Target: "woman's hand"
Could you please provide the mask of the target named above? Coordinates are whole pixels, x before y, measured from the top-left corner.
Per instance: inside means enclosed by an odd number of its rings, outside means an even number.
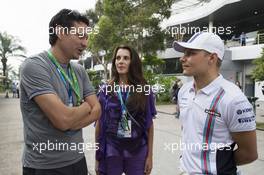
[[[100,175],[99,172],[99,161],[97,159],[95,162],[95,169],[96,175]]]
[[[147,156],[145,163],[145,167],[144,172],[146,175],[149,175],[151,173],[152,169],[152,156]]]

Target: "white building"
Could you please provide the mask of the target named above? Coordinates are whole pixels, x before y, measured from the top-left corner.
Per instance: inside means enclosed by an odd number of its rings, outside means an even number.
[[[221,71],[224,77],[234,82],[239,81],[243,88],[244,93],[248,96],[255,96],[264,101],[263,93],[260,90],[262,86],[254,82],[251,78],[251,72],[254,67],[251,61],[261,56],[262,50],[264,44],[259,44],[264,41],[264,34],[257,34],[257,30],[264,29],[264,20],[263,15],[264,1],[260,0],[193,0],[195,1],[187,0],[179,0],[172,7],[173,12],[171,17],[163,22],[161,25],[166,31],[170,33],[172,37],[166,41],[168,48],[162,52],[158,52],[158,57],[159,57],[165,60],[165,74],[181,75],[182,70],[178,59],[183,55],[173,50],[175,49],[171,48],[173,40],[180,40],[187,41],[195,32],[204,31],[210,31],[218,34],[226,42],[226,49]],[[240,46],[239,37],[242,32],[245,32],[247,36],[246,42],[246,46]]]

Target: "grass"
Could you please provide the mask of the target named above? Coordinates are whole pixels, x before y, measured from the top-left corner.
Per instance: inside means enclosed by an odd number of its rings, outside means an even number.
[[[257,129],[264,130],[264,123],[257,122],[256,125],[257,125]]]

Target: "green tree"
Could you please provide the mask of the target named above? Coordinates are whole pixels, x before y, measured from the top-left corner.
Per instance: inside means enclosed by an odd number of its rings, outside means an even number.
[[[160,75],[159,77],[158,75],[158,80],[157,80],[159,84],[163,85],[164,91],[165,92],[160,93],[159,96],[158,101],[161,102],[170,102],[171,98],[170,91],[172,86],[176,79],[176,77],[174,76],[168,76]]]
[[[148,55],[145,55],[143,61],[142,60],[143,64],[143,65],[145,69],[146,70],[150,70],[153,74],[153,72],[157,73],[161,73],[162,71],[162,66],[165,62],[165,61],[159,58],[155,55],[154,54],[152,55],[146,54]]]
[[[18,73],[14,70],[13,65],[12,67],[9,63],[6,67],[6,81],[8,82],[12,82],[14,80],[18,80],[19,76],[19,73]],[[3,68],[0,68],[1,71],[3,71]]]
[[[98,72],[91,70],[87,70],[87,73],[93,85],[93,88],[94,86],[97,92],[99,90],[99,86],[101,82],[101,81],[100,77],[99,72]]]
[[[102,16],[99,21],[98,23],[98,27],[99,29],[98,33],[92,33],[89,38],[88,46],[88,50],[92,52],[93,57],[97,59],[99,63],[103,65],[104,69],[104,77],[102,77],[106,80],[108,79],[107,74],[107,65],[111,59],[112,53],[113,50],[115,46],[114,43],[118,43],[122,42],[120,41],[112,22],[107,16]]]
[[[94,24],[90,27],[92,27],[96,26],[94,25],[98,23],[99,19],[103,14],[103,5],[102,0],[97,0],[95,7],[95,9],[90,9],[86,10],[85,14],[88,18],[88,19],[92,20],[92,24]]]
[[[6,96],[4,97],[8,98],[9,96],[8,90],[10,89],[11,82],[18,79],[19,75],[13,68],[9,63],[6,67],[5,83],[5,84],[0,85],[0,91],[5,90],[6,90]],[[0,70],[3,71],[3,69],[1,66]]]
[[[24,53],[25,51],[24,47],[23,47],[19,44],[20,42],[19,40],[11,35],[7,34],[6,32],[2,33],[0,31],[0,56],[2,64],[3,70],[3,76],[7,76],[7,62],[9,57],[14,57],[12,56],[21,57],[26,57],[23,55],[18,53]],[[3,82],[4,86],[6,86],[7,89],[8,87],[7,78],[5,78]],[[8,97],[8,93],[7,92],[6,97]]]
[[[170,17],[170,8],[174,0],[112,0],[104,0],[104,15],[108,16],[112,22],[118,33],[120,37],[125,39],[125,42],[133,46],[139,52],[141,57],[145,57],[145,56],[150,54],[155,55],[157,50],[164,50],[164,44],[165,32],[161,30],[159,25],[162,20],[166,18]]]
[[[90,21],[90,26],[93,27],[95,23],[96,24],[98,21],[99,20],[97,15],[93,9],[90,9],[86,11],[85,14]],[[92,24],[91,26],[91,22],[92,20]]]
[[[262,50],[262,56],[253,61],[253,63],[256,67],[253,69],[252,74],[252,78],[256,81],[264,81],[264,47]]]
[[[114,49],[118,44],[124,43],[132,46],[138,51],[141,58],[150,58],[157,59],[156,54],[156,50],[164,50],[165,46],[164,45],[165,31],[162,31],[159,25],[162,20],[170,16],[170,8],[172,4],[175,0],[104,0],[102,4],[97,4],[97,14],[101,14],[99,21],[97,25],[99,29],[99,33],[90,35],[88,47],[89,49],[98,60],[102,60],[98,53],[101,51],[105,51],[105,56],[103,57],[105,70],[106,72],[106,66],[110,59]]]
[[[12,56],[13,58],[14,56],[21,57],[25,57],[24,55],[20,54],[18,54],[21,50],[23,54],[25,51],[24,47],[22,47],[19,43],[20,41],[11,35],[8,35],[8,34],[4,32],[5,33],[0,33],[0,56],[3,68],[3,75],[6,76],[7,70],[7,64],[8,58]]]
[[[103,2],[102,1],[104,0],[97,0],[95,7],[95,12],[97,15],[99,19],[103,14],[104,13],[103,8]]]

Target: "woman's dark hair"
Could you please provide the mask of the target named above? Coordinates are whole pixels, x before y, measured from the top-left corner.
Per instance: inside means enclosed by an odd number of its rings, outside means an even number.
[[[115,48],[112,60],[112,78],[109,83],[113,87],[114,83],[119,84],[119,75],[115,64],[116,60],[116,56],[119,49],[125,49],[129,51],[130,53],[130,57],[131,61],[129,66],[128,75],[128,81],[129,85],[133,85],[135,88],[135,90],[138,85],[142,86],[142,89],[144,89],[144,85],[148,84],[143,75],[142,63],[137,52],[131,47],[126,45],[121,45]],[[131,94],[129,100],[128,98],[127,107],[133,110],[138,110],[145,111],[146,101],[146,96],[144,91],[140,92],[139,92],[133,91],[135,92],[130,92]]]
[[[60,26],[69,30],[72,26],[73,28],[74,22],[82,22],[89,26],[89,20],[85,16],[81,14],[77,11],[68,9],[62,9],[54,16],[52,18],[49,24],[49,43],[53,46],[56,42],[58,38],[56,32],[56,26]]]

